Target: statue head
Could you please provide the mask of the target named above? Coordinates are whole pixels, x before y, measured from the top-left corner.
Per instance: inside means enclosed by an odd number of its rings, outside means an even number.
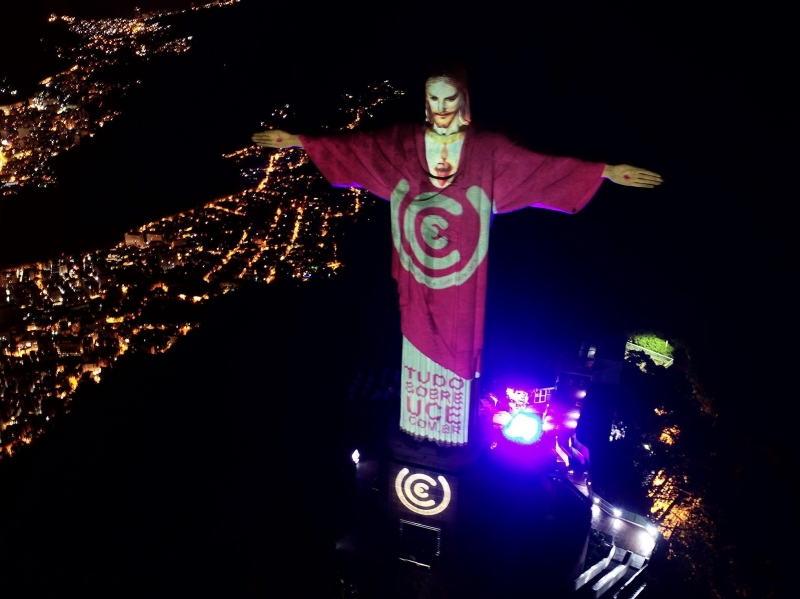
[[[471,117],[467,87],[467,73],[463,66],[457,63],[445,63],[433,69],[426,82],[425,86],[426,110],[426,120],[437,128],[451,132],[470,123]]]

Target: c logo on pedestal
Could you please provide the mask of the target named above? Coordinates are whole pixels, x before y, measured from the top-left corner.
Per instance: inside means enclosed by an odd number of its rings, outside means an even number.
[[[442,489],[442,500],[438,503],[430,497],[429,491],[431,487],[437,487],[437,482],[432,477],[421,473],[414,474],[403,480],[410,472],[408,468],[404,468],[399,471],[395,480],[395,489],[398,497],[405,507],[418,514],[430,516],[443,512],[449,505],[451,498],[451,491],[447,480],[442,476],[437,477]]]

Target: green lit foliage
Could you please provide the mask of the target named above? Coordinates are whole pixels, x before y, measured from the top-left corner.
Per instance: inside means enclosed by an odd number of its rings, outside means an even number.
[[[634,344],[642,347],[651,351],[656,352],[669,357],[673,357],[674,347],[666,340],[652,333],[636,333],[630,336],[629,341]]]
[[[626,352],[625,360],[627,363],[635,365],[642,373],[654,373],[657,367],[652,358],[648,354],[641,350],[635,350]]]

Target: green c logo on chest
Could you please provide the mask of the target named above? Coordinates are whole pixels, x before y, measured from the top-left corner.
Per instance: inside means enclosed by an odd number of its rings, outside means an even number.
[[[488,250],[489,222],[491,210],[491,202],[485,192],[478,186],[471,186],[465,194],[467,202],[462,203],[457,200],[438,192],[424,192],[412,200],[406,199],[411,185],[404,178],[397,185],[391,195],[391,212],[393,241],[403,268],[412,273],[417,281],[433,289],[442,289],[462,284],[470,278],[485,257]],[[461,230],[457,242],[447,234],[455,229]],[[464,225],[468,216],[473,216],[474,228]]]

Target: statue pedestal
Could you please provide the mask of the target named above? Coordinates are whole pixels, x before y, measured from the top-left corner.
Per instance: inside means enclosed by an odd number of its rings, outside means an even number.
[[[447,447],[438,445],[431,441],[422,441],[398,430],[392,430],[387,434],[386,443],[393,461],[406,463],[451,473],[457,473],[462,472],[474,466],[479,456],[479,451],[475,448],[478,442],[473,442],[464,446]]]
[[[549,447],[522,448],[522,456],[493,451],[476,436],[471,447],[444,447],[395,431],[387,434],[381,481],[390,551],[396,561],[398,584],[413,587],[424,583],[448,590],[454,596],[506,597],[514,595],[514,589],[531,587],[537,589],[545,596],[562,596],[583,561],[582,554],[590,527],[590,509],[587,501],[571,488],[571,483],[554,474],[555,454]],[[526,453],[542,454],[535,460]]]

